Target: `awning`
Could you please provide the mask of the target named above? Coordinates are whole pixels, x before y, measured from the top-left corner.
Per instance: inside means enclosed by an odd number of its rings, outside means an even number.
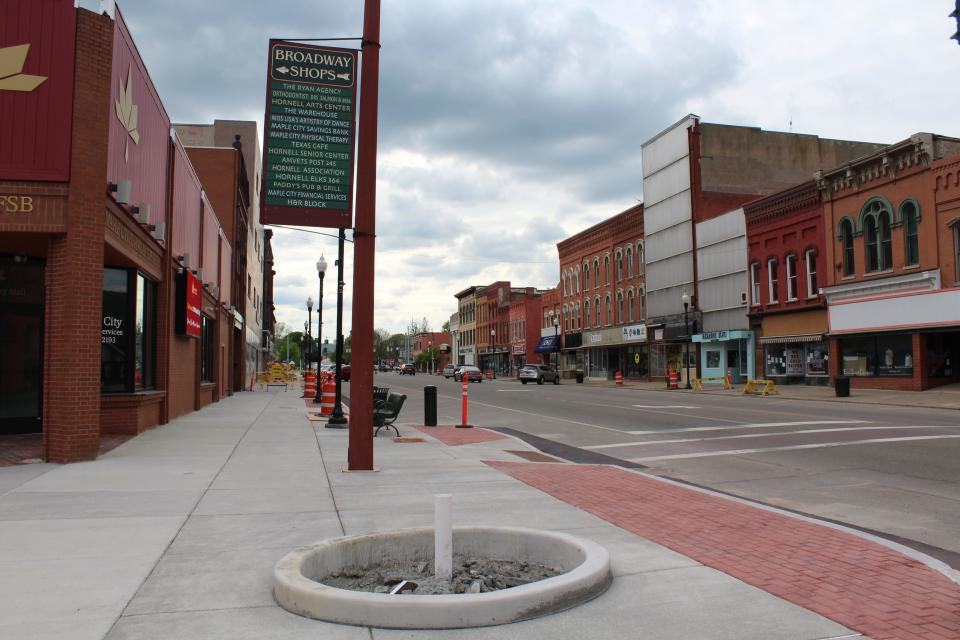
[[[795,343],[818,342],[823,340],[824,338],[823,334],[795,334],[797,335],[774,336],[762,337],[758,340],[760,344],[780,344]]]
[[[541,338],[535,349],[535,353],[549,353],[557,351],[560,349],[560,335],[549,335]]]

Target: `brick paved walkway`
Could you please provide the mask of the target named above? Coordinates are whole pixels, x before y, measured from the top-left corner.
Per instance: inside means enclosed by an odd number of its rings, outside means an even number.
[[[574,506],[594,514],[618,526],[877,640],[960,640],[960,586],[933,569],[894,550],[847,533],[720,497],[699,492],[613,467],[589,465],[567,465],[487,461],[489,465]]]
[[[30,460],[43,460],[43,447],[42,434],[36,433],[34,434],[12,435],[0,435],[0,467],[18,465]],[[115,448],[133,437],[129,435],[101,435],[100,440],[100,449],[99,454],[101,455]]]
[[[448,425],[442,425],[435,427],[430,427],[419,425],[409,425],[414,427],[420,431],[437,439],[449,446],[455,446],[500,440],[508,438],[506,436],[486,429],[478,428],[458,428]]]

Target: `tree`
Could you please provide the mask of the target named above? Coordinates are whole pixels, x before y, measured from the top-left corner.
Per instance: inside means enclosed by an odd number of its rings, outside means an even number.
[[[387,330],[379,328],[374,330],[374,361],[379,362],[386,360],[389,356],[389,352],[388,348],[391,335]]]
[[[442,324],[441,331],[449,334],[450,330],[450,322],[451,321],[447,320]]]
[[[426,317],[423,317],[421,321],[418,321],[412,318],[408,325],[407,332],[408,335],[413,336],[428,333],[431,331],[431,326]]]

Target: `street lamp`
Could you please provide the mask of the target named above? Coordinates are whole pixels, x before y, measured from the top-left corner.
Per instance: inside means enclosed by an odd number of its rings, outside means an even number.
[[[348,424],[342,410],[341,401],[342,387],[342,355],[344,344],[342,328],[343,302],[344,277],[343,273],[344,267],[344,254],[345,230],[340,228],[338,239],[338,258],[336,262],[337,270],[337,303],[336,336],[335,399],[333,412],[327,423],[326,428],[347,428]]]
[[[493,371],[494,379],[496,375],[496,371],[497,355],[495,349],[495,341],[496,331],[492,327],[490,332],[491,338],[491,350],[493,358],[493,362],[491,367]]]
[[[312,297],[308,297],[306,303],[308,311],[308,319],[306,331],[307,339],[307,368],[310,369],[312,368],[311,360],[310,356],[312,352],[312,317],[313,301]]]
[[[682,296],[682,302],[684,309],[685,327],[687,340],[686,345],[685,368],[686,366],[686,389],[691,389],[689,349],[690,345],[690,330],[688,313],[690,304],[690,297],[687,292],[684,292]]]
[[[325,272],[327,267],[327,264],[322,253],[316,265],[319,277],[319,297],[317,305],[318,317],[318,374],[322,356],[320,352],[320,345],[322,334],[322,317],[323,295],[323,288]],[[314,402],[316,404],[321,402],[321,384],[317,381]]]

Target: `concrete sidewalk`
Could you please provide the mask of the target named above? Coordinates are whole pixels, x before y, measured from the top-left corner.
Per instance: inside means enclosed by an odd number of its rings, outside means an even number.
[[[852,403],[949,409],[960,410],[960,384],[954,384],[921,392],[891,390],[851,388],[850,397],[842,398],[836,397],[833,387],[814,385],[779,385],[779,397],[789,399]],[[667,390],[663,381],[624,381],[622,388],[649,391],[661,391],[674,394],[698,393],[714,395],[741,396],[743,385],[736,385],[734,390],[724,390],[718,386],[705,385],[704,390],[699,392],[683,389]],[[583,384],[616,387],[615,381],[587,382]]]
[[[743,565],[743,571],[722,571],[698,550],[699,538],[684,537],[683,554],[668,548],[674,540],[651,541],[630,524],[650,520],[631,501],[644,502],[670,515],[683,531],[702,530],[696,511],[675,510],[676,493],[652,491],[648,475],[634,489],[620,491],[617,505],[603,499],[607,470],[628,473],[603,466],[595,476],[589,466],[524,462],[538,455],[521,442],[480,430],[468,438],[455,432],[400,425],[401,434],[416,441],[398,442],[382,434],[375,442],[376,473],[343,473],[348,433],[306,421],[303,401],[293,392],[241,393],[128,441],[96,461],[65,466],[38,464],[0,469],[0,638],[118,639],[403,638],[629,638],[739,640],[854,638],[859,632],[796,603],[797,599],[771,586],[757,586],[755,559],[729,554],[724,561]],[[270,590],[275,563],[293,547],[333,536],[432,524],[433,493],[453,493],[455,525],[490,524],[561,530],[599,542],[610,551],[616,579],[608,592],[591,602],[557,615],[507,626],[468,630],[417,632],[339,626],[301,618],[276,607]],[[955,585],[909,557],[896,555],[893,564],[911,566],[911,580],[931,589],[947,606],[960,604]],[[760,514],[711,495],[709,504],[696,503],[742,537],[751,535],[741,512],[767,527]],[[874,637],[957,638],[960,622],[926,603],[923,636],[874,633]],[[538,480],[568,468],[580,481],[548,492],[539,488]],[[859,586],[884,606],[890,586],[879,580]],[[410,421],[422,416],[422,400],[410,398],[400,419]],[[846,553],[870,552],[890,563],[890,557],[845,538]],[[804,540],[783,540],[784,544],[804,545]],[[896,607],[884,620],[898,619]]]

